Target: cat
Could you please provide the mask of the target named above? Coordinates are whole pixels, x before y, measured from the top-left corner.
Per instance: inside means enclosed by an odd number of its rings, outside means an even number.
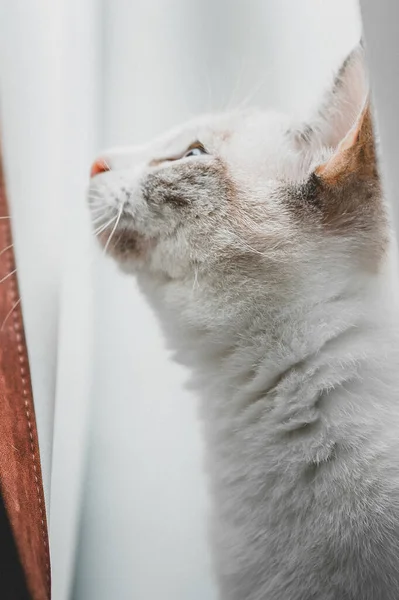
[[[149,144],[107,151],[93,166],[88,199],[99,240],[125,273],[133,274],[158,317],[175,359],[190,369],[190,386],[199,397],[212,501],[211,538],[216,576],[221,600],[395,600],[399,595],[399,312],[396,246],[389,210],[382,191],[363,48],[360,44],[348,56],[312,118],[306,124],[280,113],[251,109],[200,117]]]

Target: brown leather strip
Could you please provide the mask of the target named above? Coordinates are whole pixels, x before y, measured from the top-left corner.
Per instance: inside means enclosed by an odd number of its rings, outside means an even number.
[[[50,565],[46,514],[43,490],[38,441],[32,393],[28,355],[24,332],[22,313],[15,266],[10,219],[6,218],[9,214],[3,172],[0,160],[0,484],[2,494],[23,569],[25,573],[28,587],[33,600],[51,600]],[[0,577],[0,599],[2,594]]]

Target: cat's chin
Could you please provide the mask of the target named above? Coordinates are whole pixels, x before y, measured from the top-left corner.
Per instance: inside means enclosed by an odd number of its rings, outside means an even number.
[[[107,255],[111,256],[120,266],[122,270],[129,273],[133,273],[145,265],[148,260],[150,253],[156,245],[156,240],[144,236],[130,229],[122,228],[114,232],[106,230],[99,235],[98,238],[101,245],[106,251]]]

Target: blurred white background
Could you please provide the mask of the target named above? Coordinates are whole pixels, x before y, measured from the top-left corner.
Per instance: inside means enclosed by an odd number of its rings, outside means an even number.
[[[54,596],[55,600],[84,600],[212,600],[217,597],[212,581],[206,538],[207,483],[202,472],[202,447],[195,401],[183,388],[185,372],[170,363],[154,318],[137,291],[134,281],[123,277],[93,246],[85,203],[85,191],[91,161],[104,146],[140,142],[197,113],[234,106],[244,101],[306,114],[316,102],[342,59],[361,35],[355,0],[29,0],[4,0],[0,4],[0,92],[2,133],[9,195],[13,211],[17,258],[31,364],[51,538]]]

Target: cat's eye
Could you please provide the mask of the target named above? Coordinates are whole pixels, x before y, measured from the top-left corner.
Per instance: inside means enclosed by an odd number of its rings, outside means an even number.
[[[187,151],[183,154],[182,158],[186,158],[199,156],[203,155],[207,153],[204,147],[201,143],[197,142],[188,148]]]

